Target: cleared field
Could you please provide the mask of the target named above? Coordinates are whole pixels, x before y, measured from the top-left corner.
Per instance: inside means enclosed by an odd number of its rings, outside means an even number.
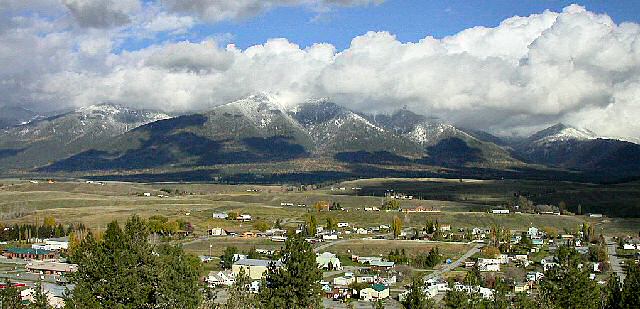
[[[498,215],[468,210],[491,209],[491,202],[483,204],[476,200],[463,199],[441,200],[436,199],[422,200],[402,200],[401,205],[406,207],[423,206],[441,210],[441,213],[430,213],[366,212],[362,209],[367,206],[380,206],[383,200],[380,196],[358,196],[363,190],[350,192],[351,187],[375,184],[381,188],[389,185],[381,180],[366,180],[335,185],[333,191],[329,187],[316,190],[305,191],[285,186],[239,186],[212,184],[172,184],[108,183],[100,185],[81,182],[33,183],[17,180],[0,180],[0,220],[4,224],[40,222],[45,216],[53,216],[61,223],[83,223],[93,229],[102,230],[112,220],[123,221],[134,213],[143,216],[162,215],[175,220],[179,218],[191,222],[197,235],[203,235],[208,228],[221,227],[239,231],[252,230],[253,224],[211,219],[213,213],[233,211],[252,215],[254,219],[273,223],[279,218],[285,226],[295,226],[300,223],[312,212],[322,226],[329,216],[357,227],[371,227],[390,223],[395,215],[402,219],[405,227],[423,227],[427,220],[437,220],[442,224],[450,224],[453,229],[473,227],[489,227],[494,224],[515,230],[524,230],[531,226],[553,226],[562,231],[573,231],[584,222],[585,216],[564,216],[521,214]],[[594,219],[585,218],[597,225],[603,232],[613,235],[637,234],[640,219],[614,218]],[[319,201],[339,203],[347,211],[317,212],[310,206]],[[459,185],[459,180],[438,180],[428,179],[421,182],[433,183],[437,182],[446,185]],[[463,180],[463,183],[479,186],[493,181]],[[416,183],[403,180],[391,180],[391,183],[403,183],[407,186],[419,187]],[[484,194],[490,199],[495,198],[493,185],[487,193],[476,192],[480,197]],[[305,204],[309,207],[281,207],[280,203]],[[448,191],[431,188],[441,194]],[[158,198],[159,194],[171,196],[166,198]],[[146,192],[151,193],[151,197],[141,196]],[[400,186],[395,192],[404,192]],[[344,186],[345,190],[335,189]],[[509,193],[500,193],[503,197]]]
[[[447,258],[455,258],[461,256],[474,246],[461,243],[430,242],[401,240],[380,240],[368,239],[366,240],[350,240],[333,245],[326,250],[336,254],[349,256],[353,254],[363,256],[373,256],[386,255],[392,250],[398,249],[400,250],[404,249],[407,254],[411,256],[420,253],[426,253],[435,247]]]

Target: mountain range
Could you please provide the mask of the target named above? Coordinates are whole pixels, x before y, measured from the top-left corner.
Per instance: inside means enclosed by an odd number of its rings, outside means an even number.
[[[154,173],[157,180],[170,173],[199,170],[209,171],[204,180],[215,174],[236,173],[269,173],[278,174],[310,172],[333,172],[351,177],[375,175],[380,172],[396,176],[412,176],[439,171],[466,173],[472,171],[487,174],[489,178],[513,175],[520,171],[556,172],[616,175],[620,178],[640,176],[640,145],[631,142],[601,137],[590,131],[559,124],[522,139],[503,139],[485,132],[463,129],[404,109],[388,115],[370,115],[355,112],[326,100],[314,100],[292,107],[284,106],[269,95],[254,95],[244,99],[219,106],[205,112],[174,117],[160,112],[134,109],[112,104],[101,104],[50,117],[14,122],[0,132],[0,168],[6,174],[25,174],[104,175]]]

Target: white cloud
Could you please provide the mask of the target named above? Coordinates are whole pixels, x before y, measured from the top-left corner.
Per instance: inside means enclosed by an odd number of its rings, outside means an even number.
[[[140,35],[133,31],[126,33],[118,31],[75,29],[44,19],[20,17],[12,27],[0,34],[0,89],[6,104],[61,105],[81,106],[107,101],[148,108],[184,111],[205,109],[261,91],[273,92],[288,104],[296,104],[308,98],[329,97],[338,103],[359,111],[372,112],[392,111],[406,105],[416,112],[439,116],[457,124],[501,133],[526,132],[557,122],[586,127],[604,135],[639,137],[640,90],[640,25],[632,23],[616,24],[607,16],[592,13],[579,6],[570,6],[561,12],[546,12],[525,17],[511,17],[494,28],[472,28],[442,39],[427,37],[417,42],[400,43],[390,32],[371,32],[353,39],[349,48],[339,52],[330,44],[318,44],[304,49],[284,39],[274,39],[242,50],[233,45],[223,46],[210,37],[202,41],[165,42],[136,51],[115,53],[111,51],[123,35]],[[138,29],[154,32],[179,30],[166,25],[183,23],[186,28],[193,26],[187,16],[161,12],[157,19],[134,17]],[[219,4],[214,11],[225,11],[224,20],[253,15],[244,12],[258,1],[239,1],[235,4]],[[271,5],[257,10],[268,9],[275,5],[367,4],[371,1],[291,1],[270,1]],[[201,5],[204,13],[214,1],[185,1],[181,15]]]

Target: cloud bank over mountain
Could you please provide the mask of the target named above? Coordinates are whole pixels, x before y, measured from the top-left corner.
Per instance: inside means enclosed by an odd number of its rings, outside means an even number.
[[[46,109],[84,106],[104,102],[169,111],[192,111],[206,109],[259,92],[271,92],[285,105],[295,105],[309,98],[324,97],[355,110],[367,112],[388,112],[405,106],[417,112],[437,116],[460,126],[484,129],[500,134],[527,133],[557,122],[588,128],[601,135],[640,137],[640,25],[633,23],[616,24],[608,15],[596,14],[576,5],[567,6],[562,12],[547,11],[529,16],[508,18],[494,28],[474,27],[441,39],[427,37],[416,42],[402,42],[389,32],[370,32],[354,38],[348,48],[338,51],[333,45],[322,43],[303,48],[283,38],[272,38],[261,44],[242,49],[212,37],[191,41],[159,40],[155,43],[135,50],[122,50],[123,42],[187,32],[197,24],[249,18],[280,6],[302,6],[319,11],[341,6],[374,5],[382,1],[358,0],[282,0],[264,1],[246,0],[230,2],[198,0],[143,3],[131,0],[65,0],[63,4],[44,0],[32,1],[32,8],[21,1],[9,0],[0,5],[0,32],[0,104]],[[43,14],[28,14],[36,6]]]

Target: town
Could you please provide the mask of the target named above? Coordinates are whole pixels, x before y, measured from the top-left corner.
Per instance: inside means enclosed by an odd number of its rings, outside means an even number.
[[[317,282],[318,296],[324,308],[405,308],[417,298],[434,306],[455,308],[466,301],[476,304],[503,302],[505,308],[519,304],[521,297],[532,301],[550,293],[546,282],[575,267],[587,286],[605,291],[614,279],[624,292],[626,282],[638,281],[637,262],[640,257],[640,240],[636,224],[596,213],[573,214],[565,201],[559,205],[536,204],[522,195],[495,206],[428,200],[388,189],[380,196],[353,195],[354,188],[342,190],[333,186],[305,188],[275,186],[177,185],[170,188],[151,184],[102,183],[63,181],[5,181],[0,189],[0,197],[29,200],[36,205],[33,209],[4,213],[0,234],[2,254],[0,269],[4,290],[14,290],[20,302],[26,304],[46,300],[48,308],[64,308],[80,283],[75,275],[87,271],[82,252],[88,237],[106,241],[115,218],[128,227],[133,217],[141,221],[140,228],[146,231],[144,242],[153,248],[176,245],[200,265],[194,277],[196,284],[186,294],[205,295],[198,306],[223,307],[229,304],[249,308],[258,301],[267,279],[287,267],[287,246],[303,246],[317,268]],[[65,203],[85,199],[72,209],[95,214],[72,218]],[[55,196],[59,203],[45,205],[45,198],[38,200],[37,195]],[[600,296],[591,295],[589,301],[600,301]],[[567,256],[573,256],[575,266],[568,262]],[[110,199],[120,205],[108,206]]]

